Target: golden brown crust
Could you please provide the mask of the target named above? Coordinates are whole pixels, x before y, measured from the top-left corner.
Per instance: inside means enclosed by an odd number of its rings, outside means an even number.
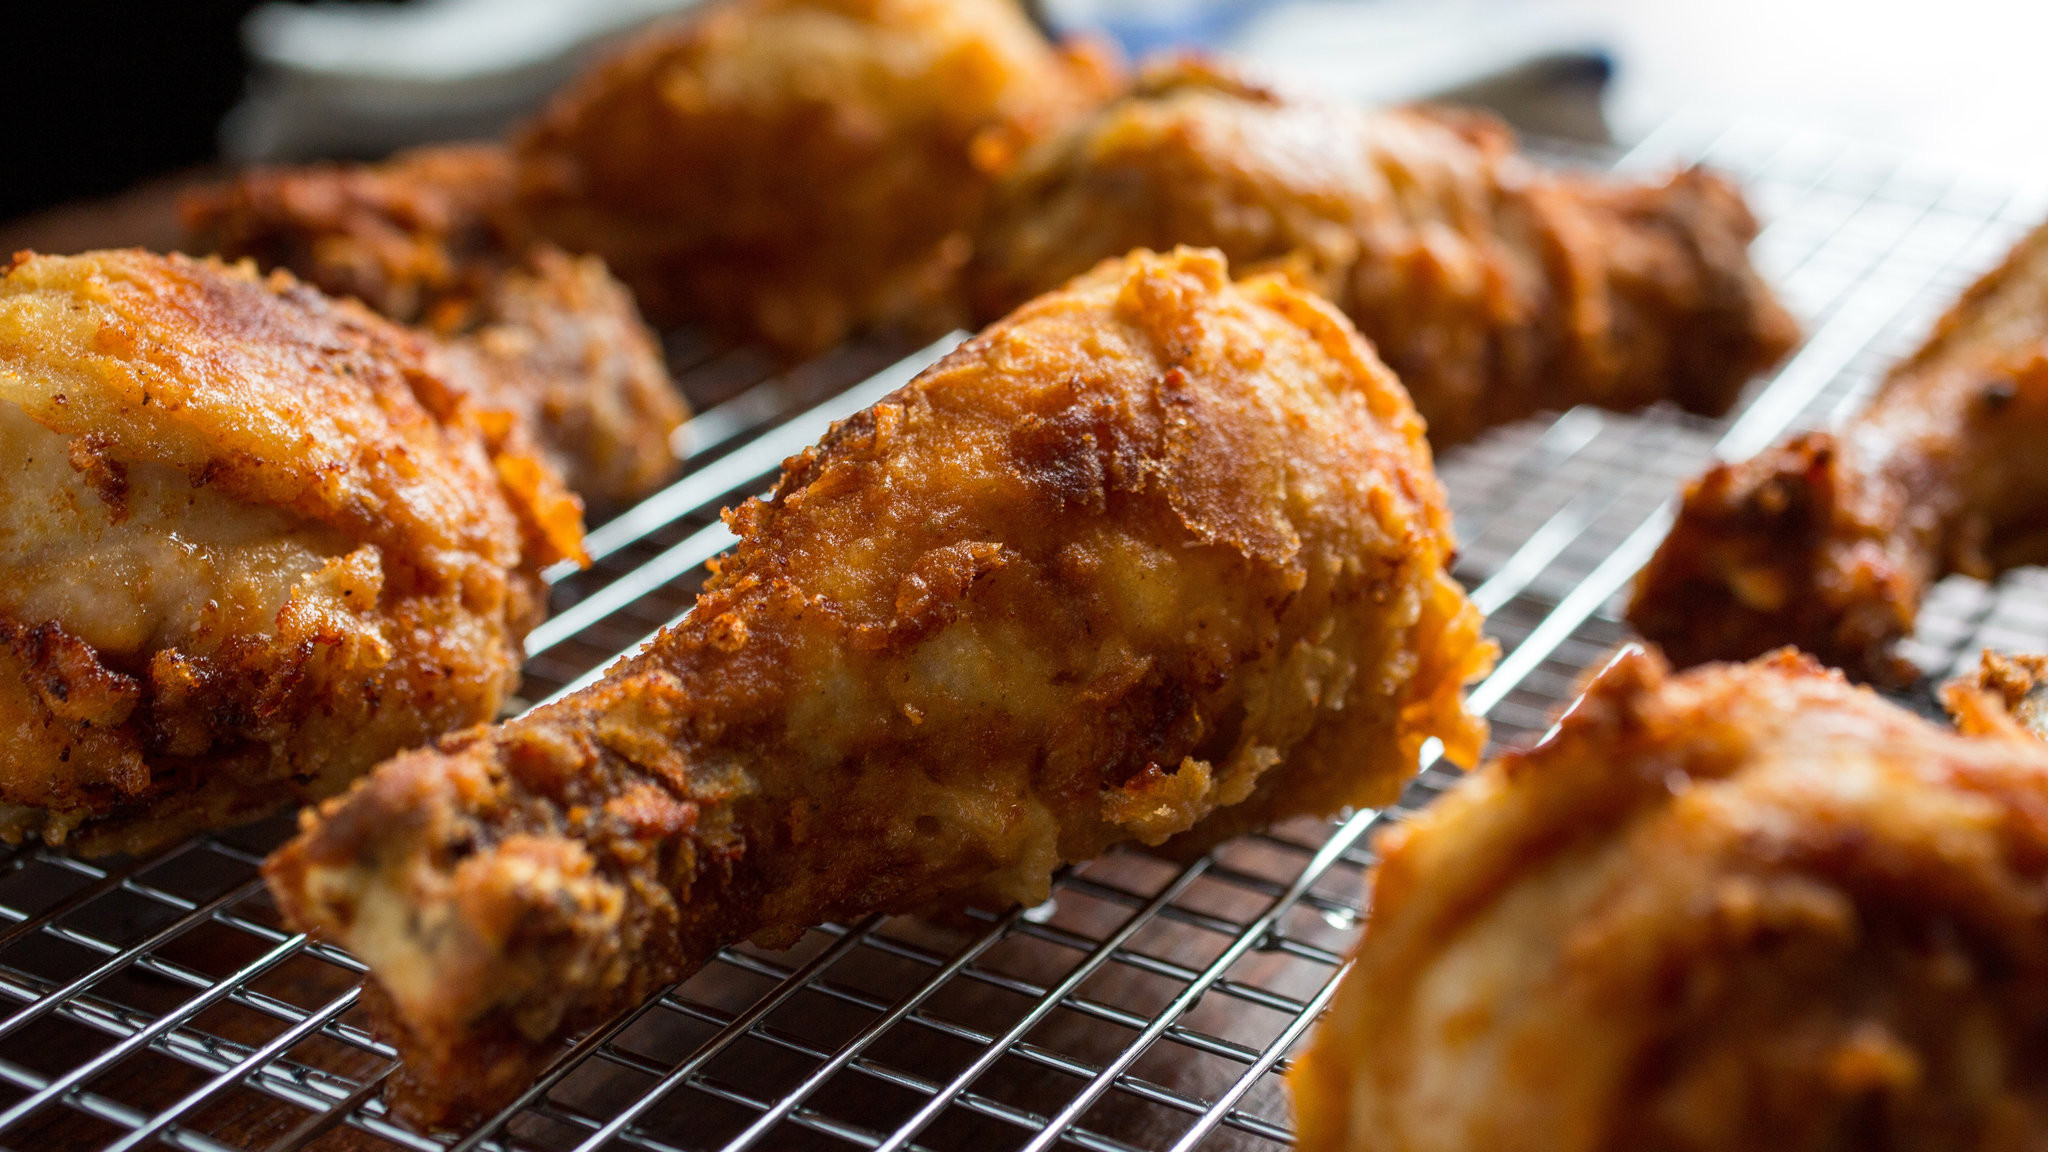
[[[1428,737],[1469,759],[1485,729],[1462,709],[1460,687],[1492,659],[1475,611],[1449,577],[1449,519],[1413,407],[1354,331],[1329,306],[1272,277],[1235,285],[1213,252],[1112,261],[1070,288],[1028,305],[789,463],[773,496],[730,514],[740,540],[686,619],[590,689],[511,723],[399,758],[315,814],[268,868],[285,914],[366,958],[388,1007],[382,1018],[405,1055],[397,1102],[425,1120],[495,1104],[528,1081],[555,1039],[638,1000],[737,938],[789,942],[808,924],[950,900],[1037,901],[1056,866],[1123,840],[1211,839],[1249,823],[1388,800],[1400,789]]]
[[[1439,448],[1534,411],[1586,402],[1626,411],[1668,398],[1697,413],[1721,414],[1751,376],[1775,363],[1796,340],[1797,328],[1750,266],[1746,249],[1757,228],[1737,189],[1718,177],[1695,169],[1654,184],[1544,174],[1519,155],[1506,128],[1476,113],[1423,109],[1367,111],[1331,102],[1289,98],[1199,61],[1177,61],[1150,68],[1137,89],[1028,153],[1001,183],[978,234],[967,284],[977,311],[989,316],[1133,246],[1214,245],[1241,270],[1281,269],[1332,300],[1354,320],[1409,389]]]
[[[1976,674],[1951,680],[1941,690],[1942,702],[1958,727],[1965,734],[2048,739],[2048,656],[2033,654],[2002,654],[1988,649],[1983,652]]]
[[[669,438],[688,412],[663,363],[660,347],[628,295],[595,257],[571,257],[546,243],[526,243],[512,213],[513,165],[503,146],[478,144],[416,149],[375,165],[326,164],[250,171],[187,197],[183,213],[195,247],[290,271],[332,295],[356,297],[392,320],[424,327],[445,341],[476,396],[528,423],[531,434],[578,493],[604,504],[634,499],[660,487],[678,468]]]
[[[1940,729],[1792,653],[1670,677],[1660,659],[1635,649],[1606,669],[1541,747],[1491,763],[1411,824],[1385,836],[1358,958],[1292,1080],[1303,1149],[1419,1152],[1900,1148],[1971,1150],[2037,1147],[2048,1134],[2048,998],[2048,750],[2032,740],[1966,738]]]
[[[491,279],[508,260],[513,173],[510,155],[502,145],[478,143],[432,147],[403,152],[380,164],[324,164],[247,170],[222,183],[187,194],[179,208],[195,247],[234,259],[251,258],[264,268],[284,268],[333,296],[353,296],[389,319],[446,333],[466,331],[480,323],[479,306]]]
[[[376,761],[453,728],[487,719],[516,681],[520,639],[544,607],[539,568],[580,552],[580,514],[551,472],[501,437],[436,369],[434,349],[354,304],[330,301],[284,277],[261,281],[246,269],[130,251],[61,258],[19,254],[0,282],[0,483],[10,515],[0,529],[0,806],[0,834],[70,838],[90,851],[131,850],[333,792]]]
[[[1805,433],[1744,462],[1716,465],[1688,486],[1677,522],[1638,582],[1629,619],[1682,666],[1704,660],[1744,658],[1783,644],[1795,644],[1859,679],[1909,683],[1918,672],[1893,649],[1912,630],[1920,600],[1932,583],[1955,571],[1987,578],[2006,567],[2048,556],[2048,457],[2039,452],[2037,431],[2048,425],[2048,226],[2022,240],[2002,265],[1967,290],[1918,352],[1892,370],[1871,405],[1840,431]]]
[[[882,327],[936,333],[961,323],[956,277],[966,257],[967,229],[981,208],[989,180],[1018,150],[1107,94],[1116,68],[1096,49],[1047,45],[1011,0],[726,0],[651,30],[561,93],[517,143],[521,206],[529,225],[572,251],[600,253],[631,287],[657,324],[705,323],[734,340],[760,341],[797,355],[819,352],[858,330]]]
[[[575,492],[594,503],[613,505],[645,497],[674,477],[681,461],[673,446],[674,434],[689,414],[688,407],[668,373],[659,341],[641,319],[632,297],[595,256],[571,257],[550,245],[528,247],[518,265],[497,275],[480,301],[478,325],[446,343],[479,396],[533,428],[541,447]]]

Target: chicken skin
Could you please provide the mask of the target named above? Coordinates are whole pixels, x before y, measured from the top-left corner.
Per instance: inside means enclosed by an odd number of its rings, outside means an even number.
[[[735,340],[763,343],[799,356],[819,352],[866,328],[940,333],[961,323],[957,278],[990,180],[1025,146],[1108,94],[1117,70],[1098,50],[1048,45],[1011,0],[725,0],[655,28],[571,86],[520,136],[517,148],[522,213],[528,225],[571,251],[598,253],[633,289],[657,324],[702,323]]]
[[[679,465],[669,440],[688,412],[631,297],[595,257],[573,257],[549,244],[523,241],[512,211],[513,166],[503,146],[469,145],[420,149],[374,165],[333,165],[254,170],[187,198],[183,210],[194,248],[290,271],[331,295],[355,297],[392,320],[424,327],[445,341],[471,392],[530,425],[541,446],[575,491],[597,504],[613,504],[642,497],[672,477]]]
[[[2048,558],[2048,459],[2035,432],[2048,429],[2048,225],[2023,240],[2001,265],[1967,290],[1917,352],[1890,372],[1870,406],[1838,431],[1801,434],[1745,462],[1717,464],[1689,485],[1676,524],[1637,582],[1630,621],[1680,664],[1749,657],[1782,644],[1794,644],[1859,679],[1896,684],[1912,682],[1918,671],[1894,649],[1912,630],[1919,604],[1930,586],[1951,572],[1989,578],[2005,568]]]
[[[1488,765],[1411,823],[1384,836],[1357,958],[1291,1080],[1303,1152],[1530,1152],[1900,1149],[1934,1152],[2042,1147],[2048,1133],[2048,820],[2048,748],[2015,729],[1976,738],[1946,731],[1793,653],[1671,676],[1660,657],[1632,648],[1600,674],[1543,745]]]
[[[1432,736],[1469,761],[1485,731],[1463,708],[1460,686],[1491,663],[1478,615],[1446,572],[1452,545],[1446,504],[1414,411],[1395,380],[1336,311],[1276,277],[1234,284],[1217,254],[1189,250],[1117,260],[1006,318],[788,464],[772,495],[729,514],[739,540],[687,617],[589,688],[518,719],[397,758],[313,813],[266,870],[287,919],[345,947],[369,965],[383,1026],[403,1054],[395,1103],[421,1122],[494,1106],[528,1084],[560,1039],[642,999],[741,938],[782,945],[816,923],[956,902],[1042,901],[1055,868],[1123,841],[1216,840],[1270,820],[1391,799]]]
[[[991,315],[1131,247],[1216,246],[1241,270],[1284,270],[1345,310],[1409,390],[1438,449],[1533,412],[1587,403],[1627,411],[1665,399],[1708,416],[1726,412],[1747,379],[1778,361],[1797,339],[1796,326],[1749,264],[1747,249],[1757,225],[1734,186],[1696,169],[1653,184],[1547,174],[1516,153],[1508,130],[1476,114],[1420,109],[1377,111],[1283,96],[1194,61],[1177,61],[1149,68],[1135,91],[1032,150],[1001,181],[977,238],[967,287],[978,314]]]
[[[333,793],[375,763],[450,730],[488,720],[517,681],[521,638],[544,606],[539,567],[580,553],[581,516],[555,475],[523,444],[480,414],[438,364],[436,349],[351,303],[331,301],[283,276],[261,281],[249,269],[131,250],[70,257],[16,256],[0,282],[0,734],[0,836],[68,842],[87,852],[135,851]]]

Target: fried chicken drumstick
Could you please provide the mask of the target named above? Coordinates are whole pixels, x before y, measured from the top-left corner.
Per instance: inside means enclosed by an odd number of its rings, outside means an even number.
[[[1402,379],[1440,448],[1535,411],[1589,403],[1627,411],[1667,398],[1692,411],[1718,416],[1753,375],[1775,363],[1797,339],[1796,326],[1752,268],[1746,251],[1757,227],[1738,190],[1717,176],[1694,169],[1654,184],[1546,174],[1517,153],[1506,129],[1475,114],[1415,109],[1368,111],[1332,102],[1286,98],[1202,64],[1183,61],[1150,68],[1136,90],[1029,152],[1001,183],[977,238],[967,286],[980,314],[993,314],[1129,248],[1191,244],[1218,247],[1239,270],[1284,269],[1339,305]]]
[[[526,423],[576,492],[603,505],[645,496],[672,476],[678,464],[669,440],[688,412],[630,295],[594,256],[573,257],[551,245],[526,241],[512,214],[513,166],[505,148],[488,144],[423,148],[378,164],[258,169],[188,197],[183,207],[192,248],[285,269],[334,296],[354,296],[392,320],[424,327],[447,342],[452,369],[469,377],[468,391]]]
[[[581,550],[576,504],[528,447],[481,417],[427,343],[362,309],[291,282],[205,261],[119,250],[66,258],[18,255],[0,278],[0,737],[0,835],[67,841],[88,852],[135,851],[331,794],[377,762],[448,731],[488,720],[517,681],[521,639],[545,605],[538,568]]]
[[[2048,1136],[2048,822],[2048,748],[2017,730],[1976,738],[1945,731],[1793,653],[1671,676],[1660,658],[1635,648],[1602,672],[1543,745],[1488,765],[1413,822],[1385,836],[1357,958],[1292,1080],[1303,1152],[1531,1152],[1908,1149],[1932,1152],[2042,1147]]]
[[[859,329],[891,328],[938,333],[960,324],[957,276],[967,256],[967,231],[985,203],[989,182],[1021,148],[1109,94],[1116,67],[1084,44],[1060,49],[1048,44],[1011,0],[725,0],[651,30],[562,92],[517,141],[522,215],[531,227],[572,251],[602,254],[658,324],[705,323],[732,339],[763,342],[799,356],[823,351]]]
[[[1870,406],[1839,431],[1802,434],[1745,462],[1717,464],[1689,485],[1676,524],[1638,581],[1629,619],[1680,664],[1749,657],[1782,644],[1794,644],[1857,678],[1886,683],[1909,683],[1918,673],[1893,647],[1912,631],[1919,604],[1930,586],[1952,572],[1989,578],[2005,568],[2048,558],[2048,459],[2036,434],[2048,429],[2048,226],[2042,226],[1958,300],[1922,347],[1890,372]]]
[[[1379,802],[1395,795],[1432,735],[1461,759],[1477,752],[1484,726],[1462,709],[1461,685],[1491,661],[1476,612],[1447,574],[1450,523],[1418,421],[1399,385],[1335,311],[1275,277],[1233,284],[1216,254],[1185,251],[1113,262],[1001,322],[789,464],[772,496],[730,515],[740,540],[687,617],[590,688],[514,721],[397,758],[315,813],[267,869],[288,920],[341,944],[369,964],[384,1026],[404,1056],[395,1102],[424,1122],[495,1105],[529,1083],[562,1037],[629,1006],[742,937],[780,946],[818,922],[962,900],[1038,902],[1055,868],[1124,840],[1215,839],[1287,815]]]

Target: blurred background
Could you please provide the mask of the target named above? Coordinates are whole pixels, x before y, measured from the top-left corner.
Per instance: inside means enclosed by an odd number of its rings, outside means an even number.
[[[1135,54],[1186,44],[1238,52],[1278,77],[1373,102],[1446,97],[1489,106],[1526,131],[1593,142],[1635,140],[1677,109],[1700,105],[1731,118],[1761,116],[1890,143],[1927,161],[2032,181],[2048,173],[2048,152],[2031,146],[2048,128],[2048,109],[2031,80],[2039,44],[2048,39],[2048,5],[2024,0],[1953,0],[1941,5],[1875,0],[1243,0],[1038,0],[1035,11],[1053,28],[1107,32]],[[0,40],[9,46],[0,120],[0,247],[160,242],[169,188],[230,162],[376,156],[408,143],[491,134],[528,112],[588,58],[644,21],[691,5],[692,0],[410,0],[406,2],[191,0],[152,4],[78,0],[0,5]]]

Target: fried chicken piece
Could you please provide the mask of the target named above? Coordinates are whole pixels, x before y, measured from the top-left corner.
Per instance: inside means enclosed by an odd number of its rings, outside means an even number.
[[[1628,411],[1665,399],[1708,416],[1726,412],[1747,380],[1776,362],[1797,340],[1796,326],[1752,268],[1746,252],[1757,226],[1737,189],[1718,176],[1692,169],[1655,184],[1547,174],[1518,154],[1508,129],[1476,113],[1411,108],[1379,111],[1280,95],[1204,64],[1182,60],[1150,68],[1136,90],[1027,154],[1000,185],[976,239],[968,289],[980,315],[993,314],[1131,247],[1216,246],[1241,270],[1281,269],[1332,300],[1353,319],[1409,390],[1438,449],[1533,412],[1587,403]]]
[[[2048,428],[2048,225],[2023,240],[2001,265],[1967,290],[1917,352],[1890,372],[1870,406],[1839,431],[1801,434],[1745,462],[1717,464],[1689,485],[1676,524],[1638,581],[1629,619],[1682,666],[1704,660],[1745,658],[1782,644],[1794,644],[1859,679],[1903,685],[1918,673],[1893,647],[1911,632],[1919,604],[1930,585],[1953,572],[1988,578],[2007,567],[2048,558],[2048,460],[2034,434]]]
[[[940,333],[961,323],[957,278],[991,178],[1024,146],[1108,95],[1117,67],[1098,47],[1048,45],[1011,0],[726,0],[652,29],[561,94],[517,143],[521,204],[527,223],[572,251],[600,253],[634,290],[647,314],[660,324],[704,323],[734,340],[759,341],[799,356],[819,352],[866,328]]]
[[[1476,612],[1449,576],[1450,521],[1412,405],[1366,345],[1329,306],[1272,277],[1233,286],[1218,255],[1137,253],[1023,308],[790,462],[772,496],[729,515],[739,539],[688,617],[590,688],[519,719],[398,758],[314,814],[267,868],[287,918],[344,946],[370,966],[384,1027],[403,1053],[396,1103],[424,1122],[491,1106],[528,1084],[560,1038],[632,1004],[742,937],[784,946],[813,924],[954,901],[1042,901],[1055,868],[1124,840],[1218,839],[1272,819],[1392,798],[1430,737],[1469,759],[1485,731],[1462,707],[1460,686],[1491,662]]]
[[[422,326],[446,340],[473,392],[531,425],[551,460],[579,493],[598,503],[620,503],[648,494],[674,475],[678,464],[669,439],[688,411],[666,369],[658,342],[641,319],[631,297],[596,257],[573,257],[549,244],[524,242],[512,215],[512,161],[502,145],[464,145],[419,149],[374,165],[328,165],[254,170],[188,197],[182,208],[194,248],[290,271],[332,295],[356,297],[392,320]]]
[[[552,471],[465,399],[428,344],[350,302],[334,302],[291,280],[181,257],[112,250],[75,257],[17,256],[0,279],[0,588],[0,834],[14,842],[31,833],[92,852],[135,851],[330,794],[393,753],[490,718],[518,678],[521,639],[545,606],[539,568],[580,551],[581,516]]]
[[[1928,1152],[2040,1147],[2048,1136],[2048,823],[2048,749],[2029,737],[1966,737],[1939,728],[1793,653],[1671,677],[1661,658],[1633,648],[1600,674],[1543,745],[1488,765],[1417,819],[1385,836],[1357,959],[1292,1080],[1303,1150],[1439,1152],[1913,1149]]]

